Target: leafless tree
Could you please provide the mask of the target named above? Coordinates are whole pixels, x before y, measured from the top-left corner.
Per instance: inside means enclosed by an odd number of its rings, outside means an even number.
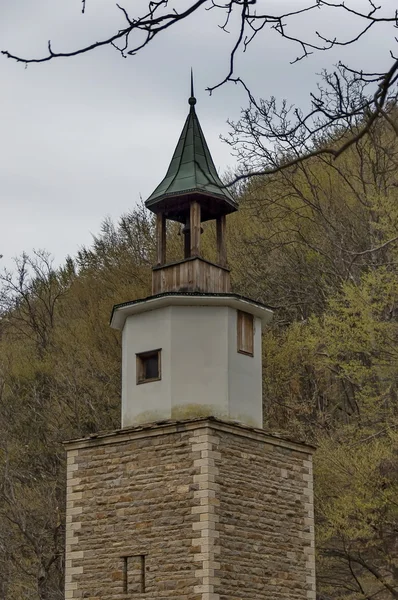
[[[39,348],[43,351],[48,347],[51,331],[54,325],[55,313],[55,307],[58,301],[67,291],[69,284],[69,277],[64,277],[61,270],[58,274],[53,267],[52,258],[46,251],[34,251],[33,257],[23,253],[21,257],[14,259],[15,265],[15,271],[3,270],[0,274],[0,315],[4,326],[12,324],[13,328],[19,331],[20,335],[34,340]]]

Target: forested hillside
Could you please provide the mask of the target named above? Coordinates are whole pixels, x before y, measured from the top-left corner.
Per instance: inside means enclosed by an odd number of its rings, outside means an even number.
[[[398,599],[398,180],[398,146],[396,132],[385,122],[336,160],[318,157],[264,179],[252,180],[240,193],[241,211],[229,217],[229,261],[232,269],[234,290],[275,307],[275,320],[263,335],[265,429],[316,443],[315,482],[318,600]],[[121,346],[119,333],[109,329],[109,317],[113,304],[148,295],[154,254],[154,222],[141,205],[114,225],[107,221],[92,246],[55,271],[46,252],[18,258],[15,271],[1,276],[0,366],[0,600],[62,600],[65,502],[65,457],[62,440],[119,427]],[[169,258],[182,254],[182,238],[176,225],[170,229]],[[215,233],[212,224],[205,224],[203,242],[210,259]]]

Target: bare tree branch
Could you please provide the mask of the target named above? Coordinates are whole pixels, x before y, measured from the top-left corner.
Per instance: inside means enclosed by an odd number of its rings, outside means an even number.
[[[325,87],[319,87],[318,95],[312,95],[312,108],[305,116],[296,108],[287,106],[284,101],[279,109],[274,98],[257,102],[241,78],[234,81],[243,86],[248,96],[249,108],[243,110],[241,120],[235,123],[230,121],[231,131],[228,137],[223,138],[233,149],[242,170],[228,186],[251,177],[270,175],[295,166],[304,161],[317,157],[328,156],[335,160],[350,147],[356,144],[370,132],[378,120],[384,118],[396,133],[397,126],[388,114],[398,97],[398,59],[386,73],[357,73],[343,64],[332,74],[324,73]],[[369,83],[376,85],[376,91],[370,96],[366,95],[366,90]]]
[[[398,58],[393,50],[397,42],[394,32],[398,26],[398,9],[386,13],[371,0],[362,8],[349,6],[346,2],[327,0],[306,0],[297,10],[269,12],[256,0],[192,0],[177,9],[173,0],[150,0],[141,14],[137,8],[135,13],[120,4],[115,4],[123,19],[122,27],[108,36],[71,51],[55,51],[52,42],[48,41],[48,54],[37,58],[25,57],[5,49],[1,53],[8,58],[26,64],[47,62],[56,58],[77,56],[104,46],[112,46],[124,57],[136,55],[159,34],[191,17],[199,15],[201,10],[212,11],[221,17],[218,27],[221,32],[232,36],[233,41],[225,76],[206,89],[211,93],[227,83],[242,85],[248,95],[249,106],[240,123],[232,125],[233,132],[229,142],[238,152],[241,169],[237,181],[255,176],[271,174],[317,156],[330,156],[335,159],[369,133],[375,122],[383,117],[397,133],[398,128],[388,116],[388,108],[397,98]],[[310,95],[311,107],[306,115],[296,108],[283,104],[279,112],[272,97],[268,102],[256,100],[241,76],[235,74],[236,60],[239,53],[244,53],[255,38],[276,33],[293,48],[292,63],[303,60],[311,54],[356,44],[367,37],[370,31],[382,27],[384,36],[389,34],[385,27],[390,25],[391,47],[386,68],[378,73],[368,73],[365,63],[356,68],[339,62],[336,72],[323,74],[325,85]],[[309,23],[316,10],[326,19],[330,13],[353,17],[355,30],[350,37],[342,38],[337,30],[335,35],[327,35],[315,27],[304,37],[298,18],[305,15]],[[254,126],[245,130],[242,121],[254,117]],[[84,13],[89,0],[82,0],[82,10]],[[273,152],[269,151],[269,143],[274,144]],[[347,126],[352,134],[347,137]],[[324,143],[332,138],[334,143]],[[254,153],[254,141],[258,147]],[[279,118],[280,126],[275,125]],[[354,95],[356,102],[351,102]]]

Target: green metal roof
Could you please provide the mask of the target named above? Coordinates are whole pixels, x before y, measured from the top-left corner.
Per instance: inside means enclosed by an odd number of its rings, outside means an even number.
[[[195,109],[196,100],[192,91],[189,100],[190,110],[165,177],[145,203],[147,207],[151,209],[168,197],[179,196],[186,194],[199,193],[219,199],[230,206],[228,213],[237,209],[237,204],[228,190],[224,186],[218,175],[197,116]]]

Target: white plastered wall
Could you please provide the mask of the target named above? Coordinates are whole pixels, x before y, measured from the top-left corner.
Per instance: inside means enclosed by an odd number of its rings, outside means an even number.
[[[261,366],[261,320],[255,317],[255,331],[254,358],[237,352],[237,310],[226,306],[170,306],[127,317],[123,331],[122,416],[122,427],[166,419],[181,419],[210,415],[229,420],[236,420],[248,425],[262,427]],[[161,348],[161,380],[136,385],[136,354]]]
[[[170,418],[171,408],[171,373],[170,364],[171,306],[153,311],[133,316],[127,318],[122,335],[122,427]],[[162,348],[161,359],[161,380],[137,385],[136,380],[136,354],[152,350]]]
[[[262,396],[262,334],[261,320],[254,316],[254,348],[253,357],[237,352],[237,311],[229,307],[228,312],[228,321],[229,339],[228,350],[229,354],[228,365],[229,415],[231,420],[239,421],[252,426],[263,427]]]
[[[172,404],[171,418],[189,418],[193,416],[206,416],[210,414],[222,418],[228,418],[228,362],[227,311],[226,307],[173,306],[172,310],[171,335],[171,366],[172,380],[171,384]]]

